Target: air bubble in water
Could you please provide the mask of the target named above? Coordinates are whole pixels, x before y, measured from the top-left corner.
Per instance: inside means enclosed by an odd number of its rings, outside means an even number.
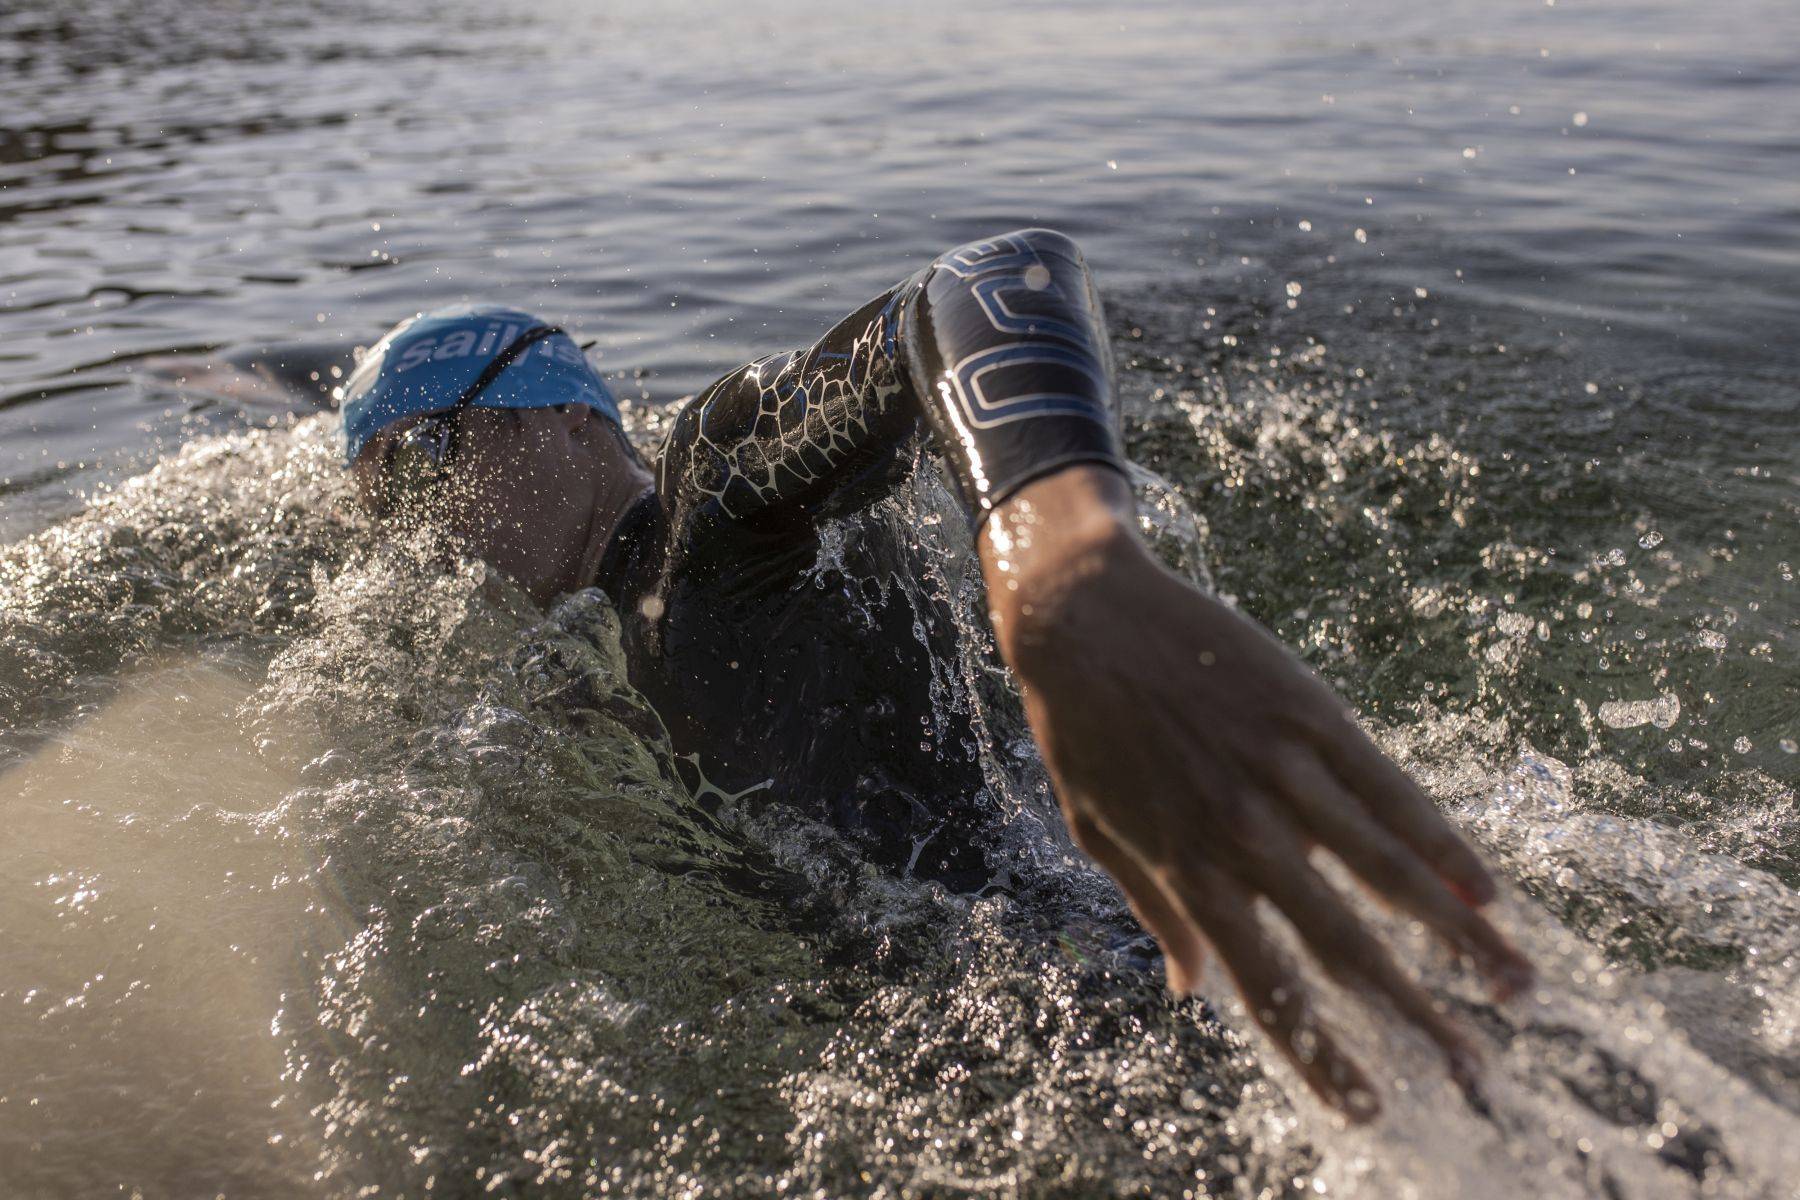
[[[1679,699],[1671,693],[1665,693],[1655,699],[1628,701],[1616,700],[1603,702],[1599,707],[1598,716],[1602,723],[1614,729],[1627,729],[1649,724],[1659,729],[1670,729],[1679,717],[1681,707]]]
[[[1501,633],[1514,637],[1522,637],[1528,635],[1534,627],[1534,621],[1529,615],[1515,612],[1503,612],[1496,617],[1496,626]]]

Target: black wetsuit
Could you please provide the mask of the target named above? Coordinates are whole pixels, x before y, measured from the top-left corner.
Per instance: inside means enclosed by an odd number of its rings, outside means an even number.
[[[1112,399],[1110,354],[1097,296],[1076,245],[1063,234],[1030,229],[959,247],[851,314],[808,349],[765,358],[734,371],[698,394],[677,417],[656,462],[657,485],[624,518],[602,564],[599,582],[619,604],[634,682],[663,714],[678,752],[698,754],[709,781],[732,791],[769,779],[774,798],[827,819],[866,841],[878,858],[962,888],[985,883],[982,855],[965,834],[981,779],[969,730],[931,710],[931,655],[948,641],[945,612],[919,612],[905,600],[885,605],[843,574],[816,571],[821,523],[879,499],[906,475],[920,436],[929,435],[952,470],[966,511],[974,524],[1024,484],[1067,463],[1092,462],[1124,470]]]

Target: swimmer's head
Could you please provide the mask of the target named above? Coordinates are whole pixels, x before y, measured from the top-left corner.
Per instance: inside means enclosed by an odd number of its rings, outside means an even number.
[[[566,334],[523,312],[504,308],[460,306],[404,321],[373,347],[345,386],[342,414],[346,458],[365,506],[381,520],[418,515],[453,533],[464,547],[514,579],[541,602],[592,582],[618,507],[649,486],[649,476],[622,432],[617,404],[580,349]]]
[[[566,333],[528,313],[497,306],[457,305],[436,310],[401,322],[370,349],[344,387],[341,412],[347,465],[353,465],[373,436],[401,420],[467,407],[524,410],[579,403],[619,423],[619,406],[580,348]]]

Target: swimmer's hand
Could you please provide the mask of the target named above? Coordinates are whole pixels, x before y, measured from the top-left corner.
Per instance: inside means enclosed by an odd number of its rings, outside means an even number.
[[[1027,712],[1073,838],[1118,881],[1138,918],[1162,945],[1171,989],[1192,994],[1207,946],[1219,955],[1253,1016],[1321,1098],[1353,1120],[1369,1119],[1378,1109],[1372,1085],[1311,1016],[1300,978],[1260,925],[1254,901],[1261,896],[1288,921],[1317,961],[1348,989],[1385,1000],[1442,1049],[1459,1081],[1472,1076],[1476,1057],[1463,1035],[1307,860],[1315,846],[1339,858],[1377,897],[1412,915],[1479,966],[1501,1000],[1530,983],[1530,964],[1478,911],[1496,892],[1482,863],[1408,776],[1378,751],[1327,686],[1258,624],[1167,571],[1135,534],[1130,487],[1115,471],[1079,465],[1033,482],[996,510],[980,537],[980,551],[999,645],[1024,687]]]

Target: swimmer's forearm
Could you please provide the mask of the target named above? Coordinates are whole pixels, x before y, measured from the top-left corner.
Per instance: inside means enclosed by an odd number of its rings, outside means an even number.
[[[1081,463],[1124,471],[1124,455],[1117,427],[1108,337],[1097,290],[1077,245],[1067,236],[1048,229],[1023,229],[949,250],[904,287],[896,351],[911,400],[930,427],[958,485],[965,508],[979,527],[1022,488]]]

